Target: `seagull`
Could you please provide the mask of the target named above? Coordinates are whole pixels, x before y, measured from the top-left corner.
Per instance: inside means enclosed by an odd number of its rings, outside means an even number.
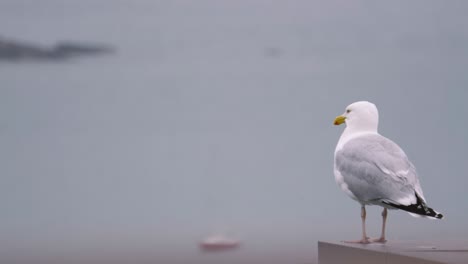
[[[337,185],[349,196],[361,204],[362,236],[360,240],[343,242],[367,244],[373,242],[386,243],[385,232],[387,214],[387,209],[398,209],[406,211],[413,216],[435,219],[442,219],[443,215],[428,207],[414,166],[409,160],[404,151],[394,142],[378,133],[378,125],[379,117],[377,107],[372,103],[365,101],[358,101],[347,106],[345,112],[334,120],[335,125],[347,124],[337,144],[334,155],[334,174]],[[366,214],[366,205],[377,205],[383,207],[381,236],[377,239],[370,239],[366,234],[365,224]]]

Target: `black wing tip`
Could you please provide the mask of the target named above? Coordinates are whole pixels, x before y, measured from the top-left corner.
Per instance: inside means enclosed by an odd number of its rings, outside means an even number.
[[[414,214],[424,217],[426,217],[436,219],[443,219],[444,215],[435,211],[431,208],[427,207],[419,206],[417,204],[413,204],[408,206],[391,203],[385,202],[384,203],[398,209]]]
[[[426,207],[425,213],[421,215],[425,216],[423,215],[437,219],[443,219],[443,214],[437,212],[432,209],[433,208]]]
[[[443,214],[437,212],[431,208],[427,207],[425,203],[419,196],[416,192],[415,195],[417,200],[417,204],[406,205],[402,205],[389,202],[383,202],[395,208],[403,210],[413,214],[419,215],[423,217],[426,217],[436,219],[442,219],[444,218]]]

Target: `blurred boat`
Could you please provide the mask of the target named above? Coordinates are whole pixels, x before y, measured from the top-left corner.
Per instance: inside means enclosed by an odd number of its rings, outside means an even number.
[[[240,244],[240,241],[235,239],[230,238],[220,235],[216,235],[205,238],[199,243],[200,249],[201,249],[205,251],[217,251],[233,249],[238,248]]]

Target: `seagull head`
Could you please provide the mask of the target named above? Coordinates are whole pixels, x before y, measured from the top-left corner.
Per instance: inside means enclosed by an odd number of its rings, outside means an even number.
[[[365,131],[370,131],[377,132],[379,117],[377,108],[374,104],[367,101],[360,101],[351,104],[347,106],[344,113],[336,118],[334,122],[335,125],[340,125],[346,122],[346,126],[354,130]]]

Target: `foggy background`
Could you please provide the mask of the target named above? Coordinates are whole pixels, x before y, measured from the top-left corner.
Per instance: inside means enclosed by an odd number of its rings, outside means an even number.
[[[334,127],[333,120],[352,102],[362,100],[374,102],[380,110],[380,133],[400,144],[417,168],[424,192],[430,206],[447,217],[441,222],[414,218],[403,212],[390,211],[387,232],[389,240],[466,239],[468,214],[466,191],[468,180],[466,171],[468,74],[468,1],[257,1],[43,0],[0,0],[0,37],[47,46],[62,40],[110,44],[118,50],[115,54],[58,61],[0,61],[0,263],[159,263],[163,264],[228,263],[316,263],[317,240],[358,239],[361,233],[360,207],[336,186],[333,173],[333,152],[344,126]],[[196,245],[202,239],[219,232],[242,241],[240,250],[217,254],[202,254]],[[368,235],[380,235],[380,207],[368,207]]]

